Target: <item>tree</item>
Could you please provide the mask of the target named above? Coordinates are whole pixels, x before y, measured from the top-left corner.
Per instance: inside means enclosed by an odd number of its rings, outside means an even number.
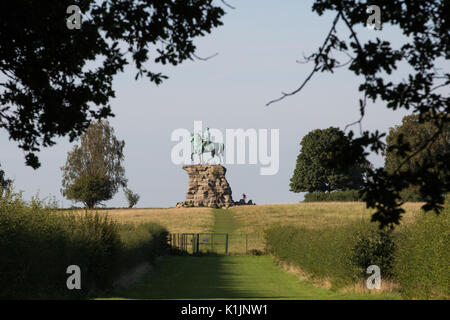
[[[300,154],[298,155],[296,167],[290,184],[290,190],[294,192],[313,192],[317,191],[328,192],[336,190],[355,189],[359,189],[363,183],[363,170],[356,163],[350,164],[343,170],[339,170],[328,165],[334,156],[333,147],[336,143],[343,144],[347,139],[344,133],[337,128],[331,127],[327,129],[317,129],[310,132],[302,138]]]
[[[0,168],[0,198],[2,197],[4,192],[8,189],[12,182],[11,180],[6,178],[5,175],[5,171]],[[1,164],[0,166],[1,167]]]
[[[382,101],[390,110],[406,109],[417,115],[420,123],[431,122],[439,129],[432,136],[422,140],[413,148],[417,154],[433,145],[449,121],[450,107],[450,98],[447,93],[450,82],[450,74],[447,69],[439,67],[442,62],[450,57],[450,2],[438,0],[382,0],[375,2],[382,14],[382,24],[395,26],[403,34],[405,42],[392,45],[388,40],[359,35],[364,31],[376,33],[381,31],[373,31],[365,28],[370,15],[366,11],[370,5],[367,1],[339,0],[315,0],[312,8],[319,16],[328,10],[335,13],[331,27],[318,51],[306,57],[306,62],[312,62],[314,68],[296,90],[284,93],[278,98],[268,102],[267,106],[300,92],[317,72],[333,72],[338,68],[345,67],[362,80],[359,89],[361,96],[359,100],[360,119],[346,126],[359,125],[360,137],[356,137],[352,129],[347,133],[351,143],[347,146],[336,146],[337,152],[332,164],[337,168],[356,161],[362,163],[367,161],[368,150],[380,154],[385,148],[385,144],[382,140],[385,135],[377,130],[373,132],[362,129],[361,122],[365,114],[367,102]],[[420,192],[427,201],[423,208],[438,213],[443,209],[444,195],[449,190],[450,182],[447,178],[450,170],[450,155],[448,151],[438,156],[433,163],[428,162],[421,164],[416,171],[402,170],[401,166],[390,173],[381,168],[369,168],[364,186],[364,200],[369,208],[376,208],[371,220],[380,222],[380,228],[387,226],[392,227],[400,222],[403,211],[400,193],[406,185],[421,185]],[[405,152],[407,145],[403,143],[395,147],[400,152]],[[402,75],[391,76],[401,64]],[[339,62],[341,56],[346,57],[347,61]],[[344,28],[336,28],[341,21]]]
[[[450,151],[450,125],[447,123],[435,141],[425,149],[417,151],[415,148],[419,145],[421,141],[430,139],[439,129],[430,121],[420,123],[418,115],[407,115],[402,120],[402,124],[391,128],[386,139],[385,164],[385,170],[392,175],[400,166],[400,171],[409,171],[415,173],[427,162],[435,162],[438,157]],[[403,153],[398,149],[398,145],[407,144],[407,148]],[[448,172],[435,172],[438,174],[444,175],[449,174]],[[449,176],[446,177],[442,176],[442,179],[449,179]],[[436,168],[430,168],[432,171]]]
[[[221,7],[212,5],[213,0],[45,0],[36,1],[16,0],[12,1],[0,1],[0,127],[8,130],[10,139],[16,141],[25,152],[26,164],[36,169],[41,165],[36,154],[42,147],[55,145],[54,138],[68,135],[71,142],[85,131],[91,121],[103,119],[113,115],[109,102],[115,95],[112,85],[113,77],[133,61],[137,69],[136,78],[145,77],[158,85],[167,77],[161,73],[149,69],[149,62],[177,65],[187,59],[201,59],[195,53],[194,38],[203,36],[222,24],[220,20],[225,12]],[[68,6],[76,4],[82,13],[80,29],[69,29],[66,24],[71,15],[67,13]]]
[[[75,145],[73,149],[68,154],[66,164],[62,167],[63,177],[62,183],[63,187],[62,193],[70,200],[84,203],[87,208],[91,209],[100,202],[111,199],[117,192],[120,187],[126,187],[127,181],[123,164],[124,154],[123,156],[124,141],[120,141],[115,137],[113,129],[107,121],[100,121],[91,124],[87,130],[81,137],[80,145]]]
[[[449,172],[439,171],[439,167],[436,165],[437,159],[443,155],[448,154],[450,149],[450,126],[448,122],[436,140],[425,149],[421,150],[415,150],[421,141],[430,139],[439,129],[433,123],[429,121],[421,123],[417,115],[408,115],[403,118],[401,125],[391,128],[386,139],[385,164],[385,170],[390,174],[394,174],[398,167],[401,172],[409,172],[415,174],[428,163],[432,165],[426,166],[430,172],[437,175],[442,181],[449,180]],[[408,185],[401,193],[402,199],[406,202],[405,195],[409,201],[411,199],[427,201],[420,196],[420,180],[418,185]],[[405,145],[402,152],[397,146]]]
[[[131,208],[136,205],[140,198],[140,196],[136,193],[135,193],[131,190],[127,188],[125,188],[124,191],[125,194],[129,205],[129,208]]]

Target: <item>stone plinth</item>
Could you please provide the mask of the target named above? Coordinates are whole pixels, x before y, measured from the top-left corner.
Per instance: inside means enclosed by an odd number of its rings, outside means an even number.
[[[225,177],[226,168],[220,165],[187,165],[182,167],[188,173],[189,179],[188,189],[186,195],[186,201],[177,203],[176,207],[209,207],[218,208],[223,207],[227,208],[233,206],[232,191]]]

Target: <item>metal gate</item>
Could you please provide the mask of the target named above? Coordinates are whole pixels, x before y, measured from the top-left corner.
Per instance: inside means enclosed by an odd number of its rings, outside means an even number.
[[[209,253],[226,254],[228,253],[228,234],[224,233],[181,233],[176,234],[170,234],[168,241],[170,246],[173,250],[175,252],[191,254]]]
[[[228,254],[228,234],[224,233],[200,233],[196,235],[196,253],[204,252],[207,253],[219,253]]]
[[[220,233],[177,233],[175,234],[170,234],[168,240],[170,246],[173,254],[199,254],[203,253],[226,254],[255,254],[255,252],[262,252],[261,242],[259,238],[253,235]]]

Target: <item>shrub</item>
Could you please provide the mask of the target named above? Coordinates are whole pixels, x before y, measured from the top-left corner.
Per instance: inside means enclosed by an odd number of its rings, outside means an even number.
[[[366,277],[366,270],[369,265],[378,265],[384,275],[391,276],[392,272],[393,256],[395,248],[391,232],[379,231],[375,224],[365,223],[355,223],[343,226],[312,229],[287,226],[279,226],[270,228],[265,231],[267,251],[284,262],[299,267],[315,279],[328,279],[334,288],[344,287]]]
[[[393,237],[392,231],[391,229],[385,230],[381,230],[372,228],[368,231],[363,232],[359,231],[356,234],[356,238],[355,245],[353,249],[352,262],[357,269],[358,267],[361,277],[365,276],[367,268],[371,265],[376,265],[380,268],[382,277],[392,278],[392,273],[395,249],[396,248]]]
[[[0,198],[0,299],[64,299],[87,298],[110,288],[119,274],[134,263],[144,260],[150,260],[156,255],[163,254],[167,242],[165,238],[166,232],[161,227],[146,225],[135,228],[141,237],[139,241],[133,240],[126,230],[113,221],[104,214],[85,214],[81,215],[59,212],[53,203],[45,203],[35,198],[28,204],[22,199],[22,195],[9,189],[4,197]],[[78,265],[81,270],[81,290],[67,290],[66,281],[69,276],[66,272],[68,265]]]
[[[354,201],[362,201],[361,197],[358,190],[342,190],[344,191],[321,192],[319,191],[305,194],[303,202],[324,202],[328,201],[332,202],[336,202],[343,201],[341,202]],[[425,200],[420,194],[419,189],[412,187],[402,190],[400,193],[401,200],[405,202],[424,202]]]
[[[358,279],[358,271],[352,263],[352,252],[355,242],[353,235],[355,226],[330,227],[318,229],[312,229],[289,226],[278,226],[272,227],[265,231],[266,247],[267,251],[282,261],[301,268],[315,279],[329,279],[333,287],[337,288],[341,287]]]
[[[252,249],[248,251],[248,255],[260,256],[264,254],[264,252],[260,250],[256,249]]]
[[[131,190],[127,188],[125,188],[124,191],[126,197],[129,205],[129,208],[131,208],[137,204],[140,198],[140,196],[136,193],[135,193]]]
[[[304,198],[304,202],[313,202],[336,201],[362,201],[359,194],[359,190],[345,190],[343,191],[323,192],[319,192],[307,193]]]
[[[77,216],[64,214],[59,215],[55,213],[55,207],[47,206],[35,198],[29,206],[21,199],[21,195],[9,193],[0,203],[0,254],[2,258],[0,264],[0,298],[6,298],[25,299],[30,298],[38,299],[71,297],[76,298],[87,296],[97,289],[102,289],[109,283],[112,276],[112,271],[109,266],[116,256],[120,245],[116,225],[104,216],[94,215]],[[78,265],[82,271],[82,290],[74,290],[70,291],[66,288],[67,270],[68,265]]]
[[[8,189],[8,187],[12,182],[11,180],[6,178],[5,176],[5,172],[1,169],[1,163],[0,165],[0,197],[4,196],[3,195],[3,192]]]
[[[143,262],[152,262],[152,260],[158,256],[165,254],[169,248],[167,240],[168,236],[168,230],[157,224],[147,222],[149,223],[133,224],[121,224],[119,227],[120,238],[123,244],[123,249],[120,255],[120,268],[124,270],[137,265]]]
[[[450,252],[450,209],[447,201],[444,211],[439,215],[429,212],[424,214],[411,223],[393,231],[379,230],[376,224],[366,223],[357,223],[340,226],[316,229],[288,226],[274,226],[265,231],[267,251],[282,261],[300,268],[314,278],[330,280],[333,287],[337,288],[352,284],[356,281],[367,277],[365,271],[369,265],[377,265],[381,268],[382,280],[387,278],[400,285],[400,292],[404,298],[432,299],[430,298],[450,299],[450,274],[449,270]]]
[[[400,192],[400,198],[405,202],[424,202],[427,200],[420,194],[419,189],[420,188],[414,187],[410,187],[405,189]]]

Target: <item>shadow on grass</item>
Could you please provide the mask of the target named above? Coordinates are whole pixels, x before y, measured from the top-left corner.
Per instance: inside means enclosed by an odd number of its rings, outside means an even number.
[[[200,256],[167,256],[147,275],[143,277],[139,284],[109,294],[108,298],[129,299],[262,299],[290,299],[295,297],[275,294],[271,296],[271,292],[263,292],[256,284],[256,287],[248,286],[248,282],[257,281],[261,281],[256,274],[255,279],[251,279],[251,272],[246,272],[240,273],[241,269],[239,257],[234,257],[209,254]],[[241,283],[241,278],[245,283]]]

